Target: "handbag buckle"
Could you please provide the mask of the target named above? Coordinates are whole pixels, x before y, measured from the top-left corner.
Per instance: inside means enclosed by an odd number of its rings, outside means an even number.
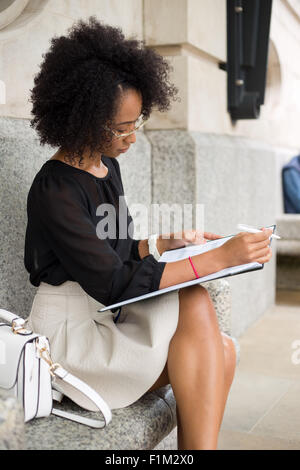
[[[55,370],[60,367],[62,366],[58,363],[52,363],[52,364],[49,369],[50,373],[52,377],[55,377]]]
[[[27,335],[32,334],[32,331],[28,330],[24,327],[28,321],[28,319],[24,320],[19,318],[12,321],[11,325],[12,329],[12,332],[15,334]]]
[[[36,341],[38,351],[40,356],[50,367],[49,366],[49,371],[52,377],[55,377],[55,375],[54,371],[59,367],[61,367],[62,366],[58,363],[53,363],[53,362],[48,349],[46,346],[40,347],[39,346],[39,337]]]

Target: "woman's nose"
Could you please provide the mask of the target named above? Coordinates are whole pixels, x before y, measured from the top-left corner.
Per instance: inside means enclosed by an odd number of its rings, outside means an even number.
[[[136,134],[135,132],[125,138],[124,141],[125,141],[127,145],[134,144],[136,141]]]

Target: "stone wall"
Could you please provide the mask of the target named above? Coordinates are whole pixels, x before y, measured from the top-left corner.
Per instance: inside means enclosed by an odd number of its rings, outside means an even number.
[[[31,178],[35,171],[56,149],[41,148],[28,126],[30,115],[29,93],[43,53],[48,49],[51,37],[65,33],[75,20],[94,15],[99,19],[122,28],[126,36],[145,39],[147,45],[156,49],[168,59],[173,68],[171,78],[179,88],[180,102],[175,102],[168,113],[154,113],[132,152],[119,157],[129,206],[137,203],[204,204],[205,230],[226,235],[236,231],[236,224],[240,222],[259,226],[275,223],[276,215],[282,211],[280,173],[281,165],[300,150],[298,125],[300,114],[300,64],[295,58],[299,56],[300,20],[298,4],[295,0],[273,0],[266,95],[259,120],[242,120],[233,126],[227,112],[226,73],[219,68],[219,62],[226,61],[226,0],[218,0],[97,0],[15,0],[7,2],[7,8],[0,11],[0,142],[2,196],[6,210],[3,237],[5,246],[10,243],[9,225],[18,231],[9,200],[14,200],[21,213]],[[276,241],[274,243],[274,259],[260,272],[246,274],[230,280],[233,294],[233,333],[238,336],[274,302]],[[21,270],[22,253],[18,244],[17,266],[5,268],[3,256],[0,262],[3,269],[1,288],[11,300],[14,307],[19,290],[29,292],[27,308],[32,291],[23,271],[17,274],[20,283],[11,290],[7,282],[14,269]],[[5,104],[1,100],[3,85],[7,88]]]

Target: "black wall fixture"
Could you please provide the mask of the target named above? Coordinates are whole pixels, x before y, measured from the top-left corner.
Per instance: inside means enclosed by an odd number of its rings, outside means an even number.
[[[272,0],[227,0],[227,64],[221,63],[219,67],[227,71],[228,112],[229,112],[233,121],[241,119],[258,119],[260,112],[260,107],[264,102],[268,54],[270,24],[271,16]]]

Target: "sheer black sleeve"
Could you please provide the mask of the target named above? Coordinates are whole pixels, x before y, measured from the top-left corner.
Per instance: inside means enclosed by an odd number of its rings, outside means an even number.
[[[139,261],[143,258],[141,258],[138,250],[138,245],[140,241],[141,240],[137,240],[133,239],[131,250],[131,258],[134,260]]]
[[[102,239],[97,236],[96,228],[89,213],[86,196],[79,183],[74,179],[64,175],[55,176],[47,175],[40,179],[31,195],[35,200],[37,215],[40,219],[43,229],[44,236],[51,249],[67,273],[91,296],[104,305],[109,305],[154,291],[159,289],[160,280],[166,263],[157,261],[151,254],[142,259],[137,260],[137,242],[132,250],[135,258],[123,261],[112,247],[107,239]]]

